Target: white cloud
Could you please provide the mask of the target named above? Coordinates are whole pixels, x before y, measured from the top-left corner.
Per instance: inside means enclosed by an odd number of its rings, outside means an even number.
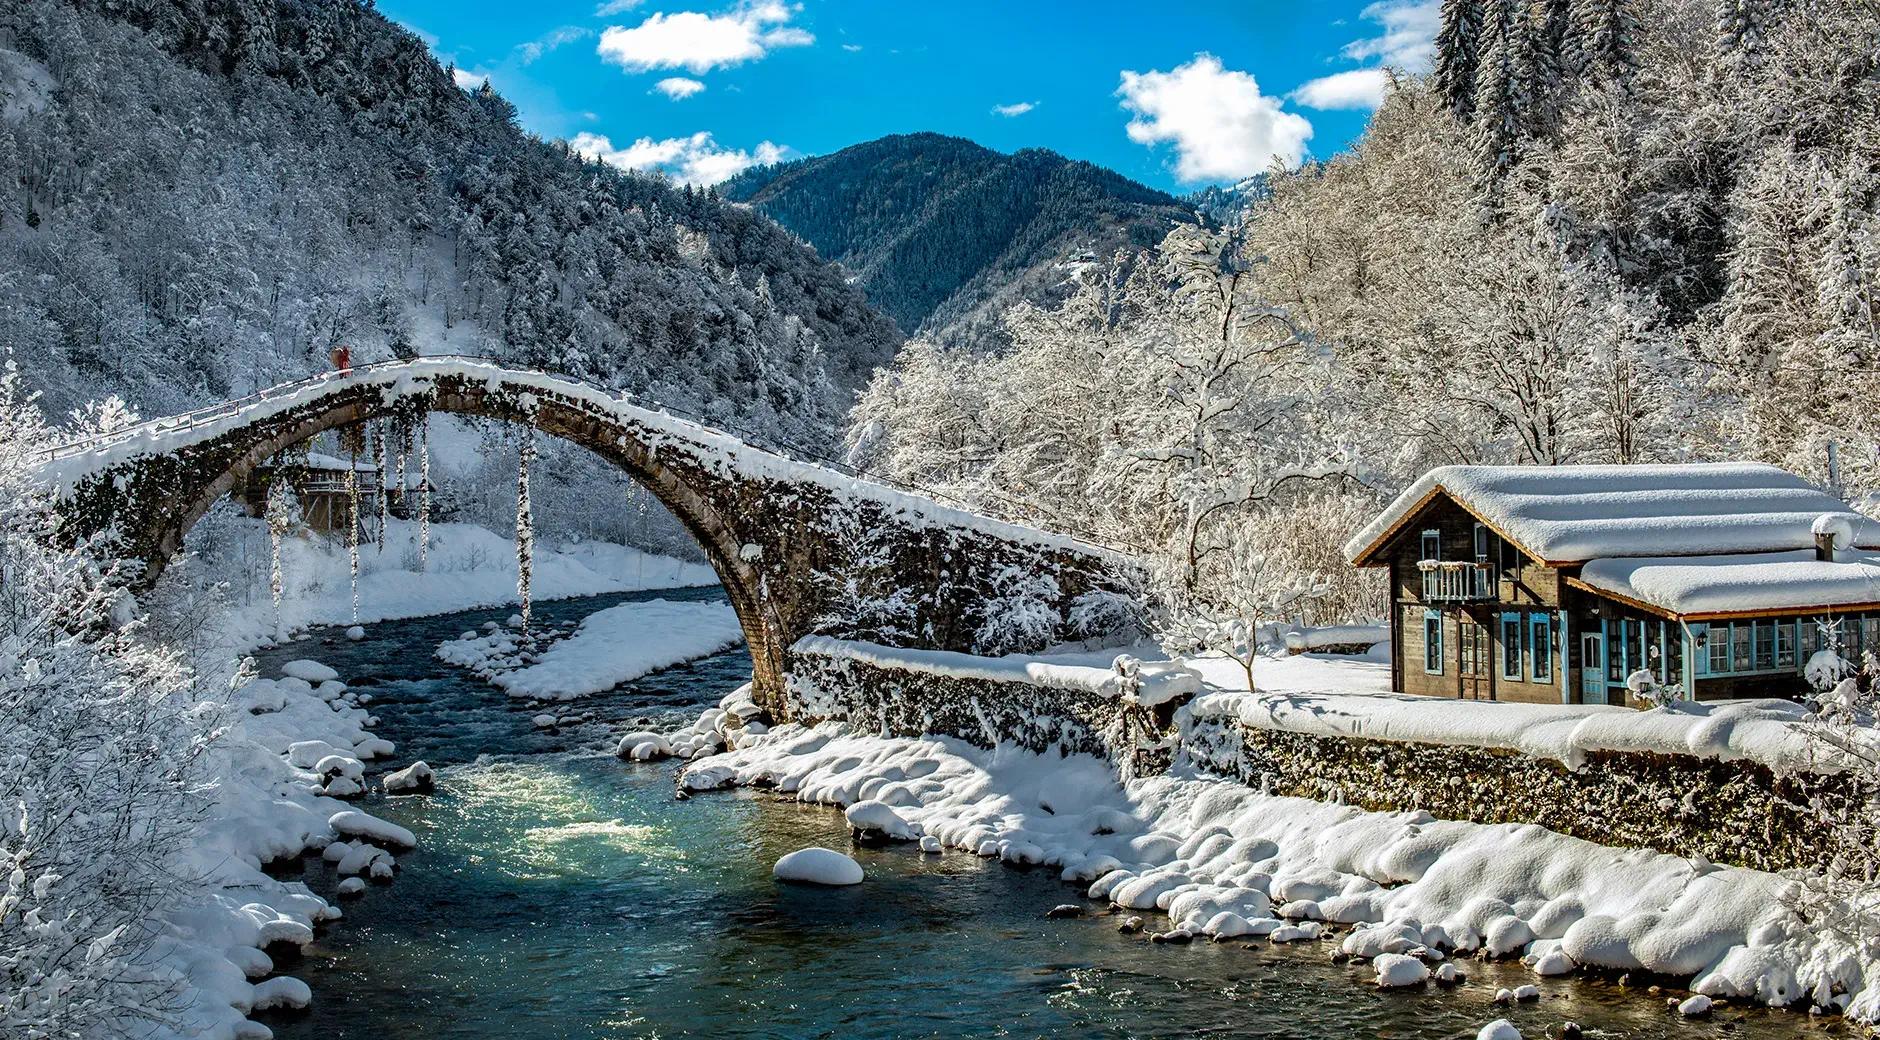
[[[547,53],[559,47],[592,35],[592,30],[583,27],[571,26],[563,26],[553,30],[539,39],[519,45],[515,49],[517,58],[525,65],[532,63]]]
[[[862,45],[845,43],[841,45],[842,50],[852,53],[860,52],[864,49]]]
[[[642,0],[606,0],[595,8],[593,17],[604,18],[620,14],[639,6]]]
[[[643,136],[624,148],[616,149],[608,137],[587,132],[579,133],[569,141],[570,148],[580,154],[623,169],[647,172],[662,172],[677,182],[698,185],[716,184],[754,165],[778,162],[788,157],[790,149],[765,140],[751,151],[721,148],[708,131],[700,131],[687,137],[656,140]]]
[[[708,15],[696,12],[655,13],[635,28],[612,26],[602,32],[597,52],[605,59],[634,72],[683,67],[696,75],[762,58],[775,48],[809,45],[815,41],[811,33],[788,24],[800,8],[775,0],[752,0],[724,14]]]
[[[1383,68],[1367,68],[1341,72],[1307,82],[1289,95],[1290,99],[1302,105],[1320,110],[1343,109],[1375,109],[1381,104],[1389,83],[1389,76]]]
[[[1037,103],[1028,101],[994,106],[992,111],[998,115],[1010,118],[1025,114],[1033,110]]]
[[[1389,80],[1383,68],[1390,67],[1417,75],[1429,70],[1434,56],[1434,38],[1440,23],[1440,0],[1378,0],[1365,8],[1361,16],[1382,26],[1381,34],[1353,41],[1341,49],[1344,56],[1356,62],[1377,62],[1371,67],[1344,71],[1309,81],[1288,96],[1300,104],[1319,109],[1373,109],[1381,105]]]
[[[1354,41],[1342,49],[1345,56],[1355,61],[1378,59],[1384,64],[1417,74],[1428,71],[1434,58],[1434,41],[1441,19],[1440,0],[1377,0],[1362,10],[1361,16],[1382,26],[1383,32],[1377,36]]]
[[[468,90],[478,89],[489,78],[487,73],[468,70],[461,68],[453,68],[453,79],[456,86],[461,89]]]
[[[1122,105],[1134,114],[1126,129],[1130,139],[1149,146],[1172,141],[1177,153],[1176,177],[1185,182],[1236,180],[1264,171],[1275,157],[1287,167],[1299,165],[1314,129],[1304,117],[1283,110],[1279,99],[1263,95],[1254,77],[1244,71],[1226,70],[1215,56],[1204,53],[1169,72],[1122,72]]]
[[[706,90],[706,85],[701,81],[684,77],[671,77],[659,80],[653,88],[673,100],[682,100]]]

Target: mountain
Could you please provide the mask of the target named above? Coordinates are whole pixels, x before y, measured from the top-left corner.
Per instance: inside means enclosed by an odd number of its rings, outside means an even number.
[[[1108,256],[1119,249],[1152,247],[1177,223],[1195,223],[1197,215],[1175,198],[1100,167],[1037,148],[1006,155],[967,140],[932,133],[888,136],[825,155],[748,170],[717,187],[724,198],[747,203],[802,237],[820,253],[855,272],[869,299],[907,330],[950,340],[974,340],[989,333],[1000,311],[1018,299],[1051,299],[1075,265]]]
[[[359,0],[10,0],[0,6],[0,341],[55,411],[113,392],[156,414],[240,394],[324,367],[331,345],[349,343],[358,362],[417,352],[481,353],[623,387],[719,422],[790,440],[828,444],[854,387],[896,350],[901,334],[837,268],[768,219],[713,196],[597,164],[519,129],[514,108],[492,89],[461,90],[416,37]]]
[[[1183,201],[1198,213],[1217,224],[1228,226],[1240,224],[1251,207],[1268,199],[1271,193],[1268,176],[1263,173],[1243,179],[1230,186],[1212,185],[1183,197]]]

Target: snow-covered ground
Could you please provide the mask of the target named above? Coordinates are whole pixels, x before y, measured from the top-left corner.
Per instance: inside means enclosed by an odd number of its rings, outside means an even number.
[[[442,643],[437,650],[438,659],[471,669],[514,697],[564,701],[604,691],[663,668],[710,655],[738,644],[744,637],[733,609],[726,603],[649,601],[623,603],[588,615],[573,634],[553,642],[539,652],[526,652],[519,632],[503,626]]]
[[[1608,848],[1532,826],[1443,822],[1423,812],[1382,813],[1262,793],[1236,783],[1184,771],[1121,782],[1106,761],[1084,756],[1037,755],[1008,745],[989,752],[949,739],[895,739],[855,734],[834,721],[809,728],[793,724],[733,739],[735,750],[695,760],[683,770],[683,786],[695,790],[763,783],[808,802],[850,806],[850,818],[904,841],[930,837],[949,847],[1018,864],[1054,866],[1094,897],[1134,909],[1166,911],[1174,930],[1197,936],[1265,935],[1272,941],[1314,938],[1328,925],[1357,926],[1343,941],[1347,953],[1407,954],[1438,962],[1444,951],[1471,950],[1523,958],[1538,971],[1557,973],[1582,965],[1692,977],[1698,992],[1785,1004],[1802,998],[1871,1018],[1880,1008],[1880,994],[1867,990],[1877,966],[1799,917],[1787,902],[1793,883],[1782,876],[1633,849]]]
[[[372,542],[361,545],[357,619],[361,624],[518,603],[514,540],[477,525],[458,523],[431,524],[429,552],[421,564],[418,548],[418,523],[392,519],[384,548]],[[530,580],[533,598],[543,600],[660,588],[713,586],[719,582],[708,564],[681,561],[606,542],[556,544],[536,543]],[[333,537],[306,536],[285,538],[282,545],[283,596],[279,620],[283,631],[295,631],[313,625],[354,623],[349,547]],[[223,622],[233,646],[263,644],[277,631],[269,588],[267,537],[260,521],[234,520],[209,565],[219,578],[228,571],[234,587],[250,590],[250,599]]]
[[[1249,727],[1320,735],[1500,748],[1577,766],[1591,753],[1631,751],[1689,755],[1726,761],[1748,759],[1782,773],[1843,768],[1848,761],[1801,729],[1806,707],[1783,699],[1755,699],[1715,702],[1680,702],[1644,711],[1619,706],[1468,701],[1391,693],[1387,652],[1375,647],[1368,655],[1299,654],[1262,658],[1253,669],[1257,691],[1249,693],[1239,664],[1223,657],[1188,658],[1183,662],[1203,675],[1207,688],[1187,709],[1191,719],[1230,717]]]
[[[341,917],[329,894],[317,893],[301,882],[273,879],[261,869],[265,862],[322,850],[350,877],[335,894],[352,896],[364,890],[364,878],[386,883],[396,874],[395,855],[414,842],[407,831],[358,811],[331,794],[357,793],[366,761],[383,760],[396,752],[390,743],[371,734],[369,712],[326,667],[303,660],[289,665],[284,676],[257,678],[231,695],[227,730],[208,752],[217,758],[219,780],[211,808],[188,845],[186,867],[199,879],[198,896],[170,915],[156,951],[164,967],[178,972],[186,984],[174,1022],[159,1030],[159,1035],[205,1040],[269,1035],[245,1015],[266,1007],[303,1007],[311,997],[307,985],[291,976],[279,975],[264,948],[276,943],[303,947],[312,940],[314,924]]]

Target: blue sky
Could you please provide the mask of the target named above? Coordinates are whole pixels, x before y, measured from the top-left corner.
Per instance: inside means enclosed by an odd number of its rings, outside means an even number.
[[[1237,0],[1150,3],[951,0],[940,4],[877,0],[551,0],[379,0],[379,10],[420,34],[468,86],[487,78],[518,107],[525,127],[625,167],[664,170],[679,180],[713,182],[752,162],[828,152],[885,134],[929,130],[966,137],[1006,152],[1034,145],[1103,164],[1160,189],[1181,192],[1258,173],[1276,154],[1286,164],[1336,153],[1360,132],[1380,91],[1384,64],[1424,71],[1439,0]]]

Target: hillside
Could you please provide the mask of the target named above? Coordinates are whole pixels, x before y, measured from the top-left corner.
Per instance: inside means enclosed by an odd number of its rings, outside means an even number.
[[[1065,281],[1066,264],[1106,258],[1118,249],[1147,247],[1161,241],[1173,224],[1195,222],[1195,214],[1174,198],[1102,168],[1035,148],[1005,155],[963,139],[924,133],[884,137],[827,155],[749,170],[719,187],[725,198],[746,202],[804,238],[822,255],[856,272],[871,301],[911,333],[917,330],[949,340],[976,340],[995,324],[997,313],[1016,299],[1052,299]]]
[[[110,392],[157,413],[239,394],[322,367],[333,343],[351,343],[357,361],[421,352],[473,352],[584,376],[735,425],[801,441],[826,442],[855,385],[892,354],[901,336],[842,274],[768,220],[710,196],[589,162],[519,129],[512,105],[491,90],[462,91],[416,37],[354,0],[17,0],[0,13],[0,236],[0,336],[55,411]]]

